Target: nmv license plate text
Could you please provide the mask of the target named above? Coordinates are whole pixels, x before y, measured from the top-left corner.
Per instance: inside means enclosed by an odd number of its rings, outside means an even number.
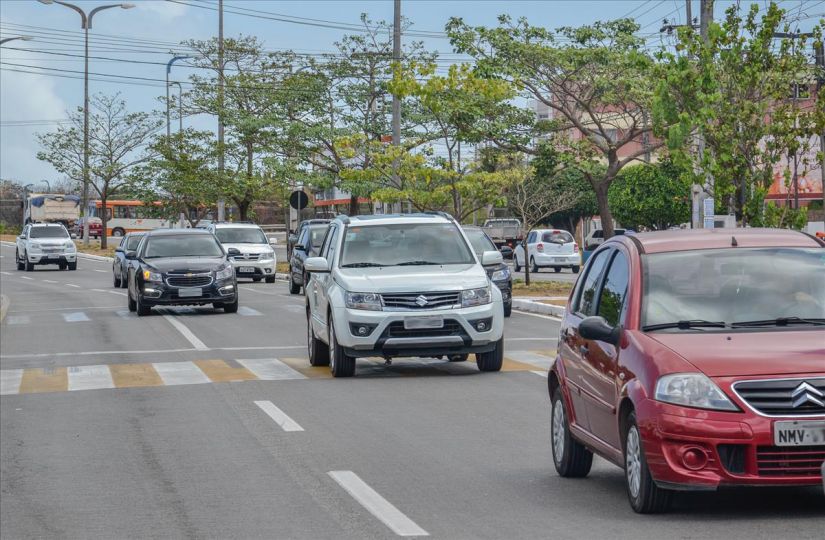
[[[825,421],[778,421],[774,423],[774,442],[776,446],[825,446]]]

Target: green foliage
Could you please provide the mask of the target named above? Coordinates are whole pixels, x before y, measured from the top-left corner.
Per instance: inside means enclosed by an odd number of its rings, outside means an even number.
[[[609,194],[610,204],[618,221],[626,227],[638,229],[643,228],[661,230],[690,220],[691,181],[678,166],[668,161],[652,164],[640,164],[625,168],[611,187]]]
[[[547,144],[539,146],[537,155],[532,162],[537,177],[545,180],[552,192],[558,197],[562,198],[569,194],[576,201],[571,207],[551,214],[546,218],[549,223],[560,223],[570,231],[574,231],[578,222],[581,218],[593,216],[598,213],[598,208],[595,195],[591,186],[580,169],[573,167],[564,167],[559,170],[559,161],[558,152]],[[595,169],[594,174],[599,175],[604,173]]]

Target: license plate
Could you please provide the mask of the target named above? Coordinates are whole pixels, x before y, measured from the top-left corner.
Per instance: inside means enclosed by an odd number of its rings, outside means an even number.
[[[202,296],[202,288],[182,288],[178,290],[178,297],[198,297]]]
[[[59,257],[59,255],[57,254],[47,254],[47,258],[50,259],[58,259]]]
[[[404,328],[408,330],[423,329],[438,329],[443,328],[444,324],[443,316],[433,316],[431,317],[412,317],[404,320]]]
[[[825,446],[825,421],[776,421],[774,424],[774,444],[777,446]]]
[[[562,263],[567,262],[567,259],[565,258],[554,258],[554,262],[560,262]]]
[[[253,273],[255,272],[255,268],[253,267],[239,267],[238,270],[239,273]]]

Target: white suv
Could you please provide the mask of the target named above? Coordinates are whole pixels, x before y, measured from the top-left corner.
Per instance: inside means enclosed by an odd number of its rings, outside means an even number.
[[[276,257],[272,245],[275,240],[268,240],[264,232],[259,226],[249,223],[214,222],[209,224],[206,228],[215,235],[229,255],[230,261],[235,269],[238,278],[248,277],[257,282],[264,278],[267,283],[274,283],[276,276]]]
[[[389,361],[394,357],[446,357],[451,361],[463,361],[474,352],[480,371],[499,371],[503,360],[503,304],[500,290],[490,282],[483,265],[501,264],[502,258],[498,251],[485,252],[477,258],[459,225],[447,214],[409,214],[411,215],[339,217],[330,224],[318,257],[308,258],[304,264],[311,277],[305,289],[308,324],[308,348],[310,363],[315,366],[330,364],[334,377],[347,377],[355,374],[356,357],[382,356]]]
[[[16,252],[15,257],[18,270],[32,271],[35,265],[55,264],[61,269],[77,270],[77,252],[76,247],[65,227],[58,223],[35,223],[26,225],[16,241]]]

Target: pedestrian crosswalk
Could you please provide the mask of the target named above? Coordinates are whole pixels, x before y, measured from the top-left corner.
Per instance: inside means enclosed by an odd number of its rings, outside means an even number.
[[[34,325],[39,328],[45,325],[67,323],[88,323],[116,317],[124,319],[140,320],[135,312],[130,312],[125,306],[117,307],[102,308],[96,307],[80,310],[76,308],[63,310],[57,309],[50,309],[30,311],[10,311],[3,324],[10,326],[17,326]],[[174,315],[208,315],[214,311],[211,306],[200,308],[178,307],[166,307],[156,312]],[[264,316],[262,312],[247,306],[241,306],[237,312],[237,316],[248,317],[259,317]]]
[[[188,361],[88,365],[64,367],[9,369],[0,369],[0,395],[33,394],[41,393],[204,384],[252,381],[285,381],[332,378],[329,367],[312,367],[306,358],[256,358],[252,359],[207,359]],[[452,362],[436,359],[396,359],[388,366],[382,358],[359,359],[357,366],[357,377],[398,377],[466,375],[480,374],[472,358],[465,362]],[[506,355],[502,371],[544,374],[553,362],[552,351],[513,351]]]

